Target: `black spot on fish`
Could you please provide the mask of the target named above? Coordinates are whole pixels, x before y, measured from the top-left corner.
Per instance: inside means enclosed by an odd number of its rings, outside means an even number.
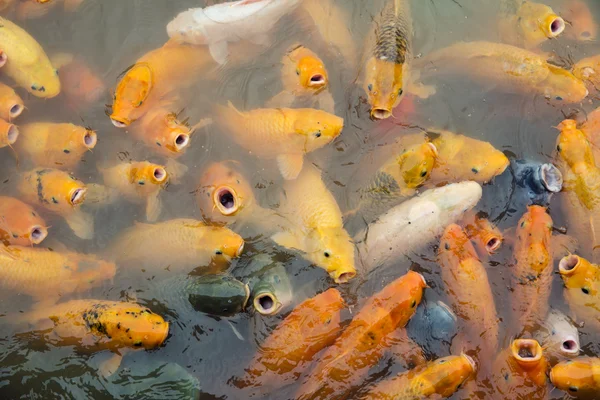
[[[584,287],[584,288],[581,289],[584,294],[588,295],[589,293],[589,289]]]
[[[445,243],[445,245],[444,246],[446,250],[450,250],[450,246],[449,243]]]
[[[54,204],[58,204],[60,202],[54,197],[51,198],[51,199]]]
[[[69,154],[70,152],[70,150],[66,149],[65,149],[62,151],[66,154]]]
[[[479,170],[475,167],[474,166],[471,170],[473,173],[478,174]]]
[[[143,180],[139,180],[141,181],[138,181],[138,185],[142,186],[146,184],[145,183]]]
[[[135,347],[140,347],[142,346],[142,342],[140,341],[136,342],[133,344]]]
[[[117,329],[120,330],[121,328],[121,326],[120,321],[117,325]]]

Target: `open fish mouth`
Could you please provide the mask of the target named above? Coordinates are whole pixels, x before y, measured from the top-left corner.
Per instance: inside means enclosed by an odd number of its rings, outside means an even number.
[[[18,128],[14,125],[10,124],[8,128],[7,135],[7,141],[9,145],[10,145],[14,144],[17,140],[19,136],[19,132]]]
[[[40,244],[47,236],[47,232],[46,228],[39,226],[35,226],[30,229],[30,231],[29,235],[30,241],[34,244]]]
[[[580,348],[579,344],[576,339],[570,338],[566,338],[561,344],[561,353],[567,356],[575,356],[579,354]]]
[[[85,195],[87,191],[87,189],[83,188],[76,188],[72,193],[70,199],[70,203],[73,205],[77,205],[83,202],[85,198]]]
[[[323,74],[315,74],[310,77],[309,84],[310,87],[316,87],[316,88],[324,86],[327,84],[325,77]]]
[[[176,150],[176,151],[180,152],[182,151],[189,145],[190,141],[190,137],[188,134],[180,133],[175,137],[174,142],[174,146]]]
[[[530,339],[518,339],[513,342],[513,346],[512,352],[514,357],[519,361],[529,363],[538,361],[541,359],[542,355],[541,347],[537,341]]]
[[[239,210],[240,204],[237,194],[234,189],[228,186],[223,186],[216,189],[213,194],[213,200],[214,204],[219,211],[222,215],[229,216],[235,214]]]
[[[559,272],[563,275],[572,275],[577,268],[580,262],[579,257],[575,255],[569,255],[562,258],[559,263]]]
[[[154,168],[153,174],[152,176],[155,183],[160,183],[164,182],[167,178],[167,172],[164,168],[160,167],[156,167],[157,168]]]
[[[371,111],[371,118],[375,120],[381,120],[386,119],[392,116],[391,110],[380,108],[373,108]]]
[[[540,166],[540,176],[543,186],[549,191],[553,193],[557,193],[562,190],[563,182],[563,178],[562,174],[558,168],[552,164],[547,163]]]
[[[9,113],[10,119],[19,117],[20,116],[24,109],[24,106],[20,104],[13,104],[11,108],[10,106]]]
[[[272,315],[279,311],[282,305],[278,300],[276,296],[272,293],[263,293],[254,297],[253,304],[256,311],[263,315]]]
[[[112,117],[110,118],[113,125],[118,128],[124,128],[128,126],[129,124],[129,122],[122,121],[114,118],[115,117]]]
[[[564,20],[561,17],[555,16],[551,18],[548,26],[548,31],[551,39],[558,36],[564,32],[566,25]]]
[[[485,243],[485,247],[488,254],[492,254],[494,253],[501,247],[502,243],[502,239],[496,236],[491,236],[493,237],[488,238],[486,242]]]
[[[477,366],[475,362],[471,357],[464,353],[462,353],[461,356],[462,357],[466,359],[467,361],[471,366],[473,371],[475,371],[477,370]]]
[[[87,130],[83,138],[83,142],[85,147],[89,149],[93,149],[96,146],[97,142],[97,136],[95,132],[90,130]]]

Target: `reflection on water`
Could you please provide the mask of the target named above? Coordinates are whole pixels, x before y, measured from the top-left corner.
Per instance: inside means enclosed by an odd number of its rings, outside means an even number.
[[[275,315],[263,315],[252,308],[235,316],[215,317],[194,311],[180,294],[178,283],[160,284],[182,271],[156,260],[175,247],[157,231],[138,237],[118,251],[153,254],[151,261],[120,264],[115,278],[84,290],[65,290],[65,299],[97,299],[137,301],[168,320],[171,329],[164,345],[156,350],[127,352],[115,374],[105,378],[99,372],[113,354],[108,351],[87,353],[72,346],[56,347],[39,337],[22,333],[14,316],[32,309],[32,292],[0,295],[0,392],[3,398],[121,398],[126,399],[245,398],[230,378],[241,376],[262,342],[295,305],[335,285],[323,269],[314,267],[299,252],[278,247],[269,238],[276,228],[290,223],[280,213],[284,183],[276,157],[262,154],[260,159],[234,142],[217,123],[194,130],[188,150],[175,160],[188,170],[161,189],[159,221],[205,217],[198,207],[199,183],[213,162],[232,160],[256,198],[252,213],[239,214],[231,228],[246,240],[241,258],[230,263],[203,253],[199,258],[211,258],[193,272],[198,275],[227,271],[246,284],[262,274],[254,265],[257,254],[287,271],[287,279],[271,276],[264,284],[283,295],[281,305],[270,299],[256,309],[283,308]],[[232,101],[241,111],[259,108],[287,89],[281,79],[282,55],[298,43],[310,48],[325,62],[335,114],[344,118],[344,132],[330,143],[306,154],[304,166],[316,164],[346,219],[356,206],[357,187],[363,187],[391,154],[390,148],[400,137],[426,130],[447,130],[489,142],[512,160],[511,167],[485,187],[475,211],[484,211],[504,234],[509,243],[484,260],[500,322],[499,347],[506,349],[512,339],[510,322],[514,227],[524,213],[528,197],[510,171],[520,170],[514,159],[526,159],[533,162],[551,162],[559,123],[568,115],[584,115],[595,108],[591,99],[579,104],[557,104],[535,94],[515,95],[496,90],[499,82],[474,82],[469,77],[469,62],[461,75],[429,77],[426,83],[436,85],[436,94],[425,99],[407,93],[391,119],[372,121],[360,70],[325,40],[314,28],[313,15],[300,9],[281,18],[268,49],[246,42],[230,46],[231,64],[206,68],[182,87],[169,111],[192,126],[215,116],[214,105]],[[14,123],[21,125],[37,122],[68,122],[92,128],[97,134],[97,143],[71,171],[85,183],[104,183],[97,169],[136,159],[163,164],[167,160],[129,133],[130,128],[117,129],[105,114],[120,76],[144,54],[163,45],[168,38],[165,26],[182,10],[219,2],[178,0],[85,0],[73,13],[57,6],[40,18],[17,22],[39,41],[48,54],[72,53],[102,79],[84,92],[109,88],[85,106],[85,96],[72,103],[62,96],[44,101],[20,90],[26,109]],[[347,324],[367,298],[410,269],[422,273],[428,284],[420,316],[442,315],[445,319],[439,335],[431,335],[431,322],[409,323],[409,334],[425,348],[428,359],[449,356],[455,317],[446,305],[448,295],[437,264],[437,240],[404,257],[397,257],[392,268],[381,269],[347,284],[337,285],[349,308],[341,313]],[[496,1],[440,0],[414,1],[411,7],[415,30],[411,53],[416,59],[459,41],[499,40],[495,19],[501,10]],[[82,208],[94,217],[94,239],[80,240],[63,219],[48,213],[49,236],[45,246],[116,258],[108,249],[112,240],[138,222],[146,223],[147,205],[126,201],[122,193],[109,205],[105,196]],[[372,24],[385,2],[332,1],[345,15],[330,15],[332,35],[341,36],[356,48],[356,64],[364,63],[363,48]],[[554,52],[558,64],[596,55],[596,43],[575,41],[566,35],[543,43],[542,50]],[[31,160],[20,156],[17,163],[8,147],[0,151],[0,195],[14,196],[18,173],[29,170]],[[388,353],[372,369],[373,377],[392,376],[404,368]],[[581,331],[582,354],[592,356],[600,354],[599,336],[587,327]],[[554,276],[549,306],[568,312],[562,293],[562,280]],[[560,195],[553,197],[549,208],[556,229],[568,224],[559,207]],[[264,395],[267,399],[293,398],[298,386],[293,379],[279,391]],[[347,218],[351,237],[364,229],[367,224],[359,218]],[[556,10],[565,10],[567,0],[546,0]],[[587,1],[595,15],[600,19],[600,5]],[[548,398],[562,399],[562,392],[554,390]],[[232,198],[224,197],[221,203],[226,210]],[[317,104],[326,109],[328,99]]]

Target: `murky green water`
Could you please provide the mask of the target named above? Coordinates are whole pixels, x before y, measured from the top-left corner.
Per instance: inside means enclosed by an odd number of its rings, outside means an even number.
[[[170,336],[160,349],[127,354],[118,373],[106,379],[97,374],[99,364],[110,355],[107,351],[87,354],[70,347],[54,347],[13,333],[9,316],[29,309],[32,301],[26,296],[0,293],[0,398],[5,399],[95,399],[124,398],[131,399],[244,398],[228,380],[242,372],[262,341],[294,305],[333,285],[326,273],[298,256],[275,255],[284,259],[294,290],[293,302],[277,316],[267,317],[249,311],[230,318],[215,318],[198,313],[178,314],[154,299],[152,292],[158,284],[152,273],[143,269],[119,269],[114,281],[73,297],[120,300],[139,299],[170,322]],[[183,114],[192,124],[210,115],[211,104],[232,99],[243,109],[257,108],[280,91],[279,62],[288,46],[299,41],[319,54],[328,68],[337,114],[346,120],[343,133],[334,143],[308,156],[310,161],[324,170],[323,178],[344,211],[348,206],[349,187],[358,171],[372,167],[376,160],[375,151],[401,135],[431,127],[451,130],[490,142],[511,157],[545,162],[551,158],[557,134],[556,125],[574,110],[591,111],[596,106],[587,99],[584,104],[561,107],[550,105],[542,98],[506,95],[472,84],[467,76],[437,81],[438,93],[427,100],[415,100],[415,112],[397,119],[380,122],[371,121],[360,83],[356,84],[357,73],[338,61],[297,14],[291,13],[277,27],[276,40],[268,51],[256,55],[241,68],[226,68],[183,93],[187,102]],[[86,0],[74,14],[55,11],[43,18],[17,22],[40,41],[47,53],[67,51],[81,56],[100,73],[107,87],[113,91],[119,75],[143,54],[162,45],[168,39],[165,28],[169,21],[182,10],[214,1],[160,0]],[[190,168],[182,183],[168,186],[164,194],[162,220],[174,218],[202,218],[193,195],[204,167],[213,161],[239,160],[262,206],[278,207],[282,181],[275,162],[258,160],[210,128],[195,133],[190,149],[178,160]],[[15,122],[21,124],[38,121],[69,122],[90,126],[98,132],[98,146],[86,155],[75,175],[84,182],[100,182],[95,166],[127,159],[161,161],[143,145],[113,126],[105,114],[105,104],[112,102],[110,93],[84,111],[70,111],[60,99],[40,100],[22,93],[28,110]],[[461,40],[498,40],[492,20],[498,11],[496,1],[450,0],[415,0],[412,7],[415,32],[414,52],[417,56]],[[430,285],[425,296],[431,300],[446,298],[435,257],[435,243],[431,243],[418,253],[397,260],[397,266],[371,274],[369,281],[357,280],[339,287],[353,312],[360,302],[411,268],[423,273]],[[51,219],[51,236],[70,249],[86,253],[100,253],[118,232],[145,218],[143,207],[122,203],[86,210],[95,214],[96,236],[88,241],[77,239],[61,219]],[[513,228],[525,210],[511,207],[512,180],[509,171],[484,188],[484,196],[476,208],[488,213],[501,229]],[[511,252],[507,245],[486,264],[500,318],[508,320]],[[383,1],[334,1],[347,11],[359,52],[372,21],[382,7]],[[544,44],[544,49],[577,59],[600,52],[597,43],[584,45],[562,38]],[[19,168],[8,148],[0,150],[0,194],[9,193]],[[600,355],[599,338],[588,329],[581,330],[581,341],[584,355]],[[259,252],[272,252],[263,237],[249,237],[241,262]],[[555,275],[551,306],[567,311],[560,278]],[[265,398],[278,399],[292,398],[296,387],[293,381],[279,392],[267,394]],[[549,209],[556,226],[565,225],[556,195]],[[391,374],[399,371],[385,358],[373,369]],[[600,19],[600,5],[590,0],[590,6]],[[501,343],[504,348],[511,339],[501,330]],[[562,392],[552,391],[551,399],[563,398]],[[547,1],[558,11],[562,1]],[[235,261],[230,268],[234,275],[240,274]]]

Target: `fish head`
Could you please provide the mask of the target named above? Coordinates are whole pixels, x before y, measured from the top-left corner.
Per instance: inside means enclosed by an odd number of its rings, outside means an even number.
[[[544,324],[547,330],[550,335],[549,340],[550,345],[553,349],[557,349],[560,354],[565,357],[573,358],[578,356],[581,348],[579,337],[579,333],[573,321],[561,312],[557,310],[552,310],[549,314]]]
[[[434,166],[437,155],[437,149],[434,144],[427,142],[413,147],[407,150],[396,159],[402,180],[408,188],[416,188],[424,184],[429,177]]]
[[[210,249],[213,253],[213,258],[224,258],[227,260],[234,258],[238,258],[243,252],[245,242],[242,237],[228,228],[224,227],[212,226],[209,230],[207,234],[202,237],[202,243],[199,245],[203,248]]]
[[[321,228],[312,231],[309,235],[307,243],[310,243],[306,250],[313,262],[317,265],[325,269],[336,283],[346,283],[356,276],[355,261],[354,257],[355,247],[353,242],[347,233],[341,228]]]
[[[542,348],[536,340],[532,339],[516,339],[511,343],[510,350],[511,356],[522,369],[529,370],[539,368],[545,361]]]
[[[523,3],[520,7],[517,13],[517,17],[520,25],[525,47],[530,48],[537,46],[547,39],[552,39],[557,37],[564,32],[566,25],[565,21],[559,16],[549,7],[544,4],[529,1]]]
[[[583,163],[587,165],[595,165],[595,162],[591,146],[585,134],[578,128],[575,120],[565,120],[558,125],[558,129],[560,129],[560,134],[558,135],[556,147],[559,157],[567,163],[571,168],[579,163]]]
[[[305,137],[305,151],[308,152],[318,149],[330,143],[341,134],[344,124],[344,120],[336,115],[328,113],[324,111],[311,109],[301,109],[294,123],[294,132]]]
[[[89,128],[73,125],[71,125],[69,134],[65,136],[65,140],[61,147],[66,156],[72,154],[77,157],[87,150],[91,150],[97,145],[97,135],[95,131]]]
[[[16,126],[5,121],[0,121],[0,147],[10,146],[16,143],[19,136],[19,130]]]
[[[421,373],[419,382],[425,385],[422,391],[424,393],[435,393],[440,395],[445,398],[451,396],[462,386],[464,382],[472,376],[476,370],[476,365],[472,358],[464,354],[457,356],[450,356],[441,358],[433,362],[429,363],[427,367]]]
[[[164,166],[147,162],[140,162],[131,165],[129,178],[131,183],[141,188],[148,188],[147,190],[153,192],[156,186],[162,186],[167,183],[169,177],[165,167]]]
[[[147,101],[153,87],[153,72],[150,66],[145,63],[138,63],[131,67],[124,75],[121,79],[116,88],[110,118],[115,127],[122,128],[129,125],[143,114],[141,108]]]
[[[585,82],[588,82],[592,84],[592,86],[597,87],[600,83],[600,56],[597,56],[584,59],[575,64],[573,68],[573,75],[577,78]]]
[[[86,324],[92,332],[99,336],[109,338],[112,343],[119,347],[126,347],[152,349],[162,345],[168,336],[169,328],[169,324],[160,316],[156,314],[149,309],[136,304],[121,303],[109,304],[99,303],[93,305],[84,312],[83,317]]]
[[[439,253],[440,257],[444,257],[453,266],[457,267],[464,261],[470,259],[478,259],[478,257],[474,247],[470,240],[462,228],[456,224],[449,224],[446,228],[440,240]]]
[[[0,110],[4,110],[2,111],[9,116],[8,121],[18,117],[25,109],[23,100],[13,90],[11,93],[4,96],[0,98]]]
[[[400,102],[404,95],[405,84],[404,83],[406,73],[405,68],[405,64],[398,64],[394,62],[373,57],[367,63],[364,80],[364,89],[368,98],[368,102],[371,107],[370,115],[372,119],[379,120],[386,119],[392,116],[392,111]]]
[[[528,207],[528,211],[523,215],[518,224],[517,229],[517,238],[520,245],[526,252],[526,264],[539,274],[551,261],[551,256],[549,250],[549,246],[552,233],[553,222],[545,207],[534,205]]]
[[[81,204],[85,201],[86,194],[88,189],[82,182],[71,176],[68,176],[63,180],[61,185],[55,189],[64,196],[64,200],[71,206],[77,206]]]
[[[51,65],[39,61],[31,71],[30,76],[31,85],[27,89],[30,93],[39,98],[52,98],[57,96],[61,90],[61,83],[58,74],[58,70],[54,69]]]
[[[203,215],[208,218],[217,214],[223,216],[233,216],[255,203],[254,195],[250,184],[242,174],[236,169],[240,167],[235,160],[211,163],[201,176],[197,193],[197,198],[198,204]]]
[[[173,156],[182,155],[189,146],[191,142],[191,137],[192,133],[190,129],[186,124],[179,121],[175,113],[169,113],[164,116],[159,116],[162,120],[152,125],[151,129],[155,130],[152,133],[157,145],[163,149],[166,149],[167,154]]]
[[[586,357],[582,357],[577,359],[560,362],[553,367],[550,372],[550,379],[554,387],[567,392],[575,396],[585,396],[591,394],[597,394],[597,385],[598,363],[597,359]]]
[[[599,277],[598,266],[592,264],[587,260],[579,256],[573,254],[569,254],[561,259],[558,266],[559,272],[567,289],[571,290],[580,295],[584,299],[591,299],[598,295],[598,291],[595,284]]]
[[[306,89],[310,89],[314,91],[318,91],[324,88],[328,85],[328,74],[326,69],[322,60],[316,56],[313,52],[301,46],[298,50],[296,68],[295,72],[298,77],[300,85]]]
[[[562,68],[547,64],[547,67],[550,72],[544,82],[544,95],[552,104],[562,105],[572,103],[578,103],[584,100],[589,93],[585,83],[570,72]]]

